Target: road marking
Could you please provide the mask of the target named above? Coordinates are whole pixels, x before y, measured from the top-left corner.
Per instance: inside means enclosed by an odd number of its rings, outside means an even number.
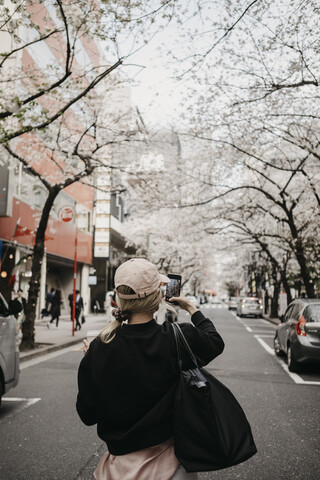
[[[40,398],[30,398],[12,397],[3,397],[2,401],[13,402],[27,402],[28,405],[32,405],[32,404],[36,403],[42,399]]]
[[[282,360],[276,356],[274,350],[265,342],[257,335],[254,335],[254,336],[266,351],[271,355],[275,357],[277,361],[288,375],[289,375],[296,384],[311,385],[320,385],[320,381],[305,381],[301,376],[296,373],[292,372],[288,369],[288,365]]]
[[[293,372],[290,372],[288,368],[288,365],[281,360],[277,358],[278,362],[290,377],[294,380],[296,384],[311,385],[320,385],[320,381],[309,381],[305,380],[299,375]]]
[[[2,397],[2,402],[14,403],[15,402],[20,403],[20,405],[7,413],[8,414],[4,413],[3,418],[7,419],[17,415],[19,413],[34,404],[41,400],[41,398],[31,398],[11,397],[4,397],[6,396]]]
[[[254,336],[262,346],[270,355],[275,356],[275,353],[273,349],[261,338],[258,335],[254,335]]]
[[[301,376],[296,373],[289,371],[287,364],[276,355],[273,348],[272,348],[260,337],[273,337],[273,335],[265,335],[259,334],[261,335],[253,335],[259,343],[269,354],[275,358],[277,362],[290,377],[296,384],[303,385],[320,385],[320,381],[310,381],[304,380]],[[236,319],[245,327],[247,331],[252,331],[242,320],[242,319],[235,314]]]
[[[251,333],[253,332],[251,328],[244,323],[241,318],[236,315],[235,314],[236,319],[242,324],[247,331]]]

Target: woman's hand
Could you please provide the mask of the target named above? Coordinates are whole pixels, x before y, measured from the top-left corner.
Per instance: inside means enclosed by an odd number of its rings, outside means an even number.
[[[82,350],[84,354],[85,356],[89,348],[89,343],[87,339],[83,339],[82,341],[84,345],[82,348]]]
[[[176,302],[181,309],[188,311],[189,314],[192,315],[198,310],[196,306],[190,301],[188,299],[185,295],[181,293],[179,297],[173,297],[169,299],[169,302]]]

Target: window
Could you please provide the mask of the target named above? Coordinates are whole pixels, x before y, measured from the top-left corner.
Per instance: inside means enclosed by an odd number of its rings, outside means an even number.
[[[290,305],[292,306],[289,306],[284,316],[284,321],[286,321],[290,318],[293,311],[294,305]]]
[[[303,310],[303,304],[300,302],[298,302],[293,305],[293,310],[291,314],[291,315],[297,322],[300,318]]]
[[[308,305],[305,309],[303,313],[304,319],[305,317],[306,322],[319,322],[320,324],[320,304],[317,304],[313,305]]]

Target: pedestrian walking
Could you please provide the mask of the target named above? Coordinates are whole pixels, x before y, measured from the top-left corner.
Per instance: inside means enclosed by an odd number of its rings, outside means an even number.
[[[115,295],[116,294],[112,291],[108,291],[105,298],[105,303],[106,319],[109,324],[111,322],[113,318],[112,313],[113,309],[117,307],[117,305],[114,299]]]
[[[68,299],[70,310],[70,320],[73,321],[73,296],[74,296],[73,292],[68,295]]]
[[[45,316],[49,316],[50,314],[51,307],[52,303],[52,300],[55,294],[56,289],[53,286],[48,293],[46,297],[46,302],[45,307],[46,308],[42,309],[41,314],[42,320]]]
[[[59,318],[61,314],[61,307],[62,301],[61,296],[61,292],[58,288],[52,297],[51,304],[51,310],[50,308],[51,317],[50,324],[54,322],[55,319],[56,321],[56,327],[58,327],[59,319]],[[46,325],[49,326],[49,324]]]
[[[78,374],[78,384],[77,411],[82,421],[87,425],[97,424],[98,436],[107,443],[108,451],[100,460],[94,474],[96,480],[116,480],[129,478],[133,480],[193,480],[197,478],[197,473],[187,473],[180,464],[174,453],[173,416],[175,390],[179,376],[178,360],[172,325],[167,321],[160,325],[152,318],[162,302],[160,283],[169,283],[169,278],[158,273],[156,266],[144,259],[131,259],[120,266],[115,273],[115,281],[118,308],[113,311],[115,319],[103,329],[98,337],[94,339],[90,345],[86,342],[85,355],[80,364]],[[190,314],[193,325],[181,322],[180,327],[201,364],[206,365],[223,351],[224,343],[211,321],[205,317],[187,298],[182,295],[171,299]],[[192,363],[186,355],[186,365]]]
[[[83,300],[81,296],[80,295],[80,291],[76,289],[75,306],[75,318],[76,324],[75,331],[80,330],[81,330],[81,324],[79,320],[81,312],[84,308]],[[71,293],[68,297],[70,309],[71,320],[73,320],[73,293]]]
[[[25,297],[23,297],[23,291],[20,287],[17,292],[17,295],[16,300],[18,300],[21,304],[22,305],[22,309],[20,313],[16,315],[17,323],[17,325],[19,332],[22,328],[22,323],[23,323],[25,319],[26,309],[26,305],[27,303]]]

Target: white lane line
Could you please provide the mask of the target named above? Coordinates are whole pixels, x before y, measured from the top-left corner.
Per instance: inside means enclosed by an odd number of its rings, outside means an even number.
[[[270,355],[275,356],[275,353],[273,349],[261,338],[258,335],[254,335],[254,336],[262,346]]]
[[[295,373],[289,371],[287,364],[285,363],[279,358],[275,355],[274,349],[269,346],[262,338],[259,337],[263,336],[264,337],[269,336],[273,337],[273,335],[254,335],[254,336],[260,344],[269,354],[275,358],[277,362],[284,370],[296,384],[305,385],[320,385],[320,381],[306,381],[299,375]],[[243,322],[241,318],[236,315],[235,314],[236,319],[246,328],[246,330],[250,331],[248,326]]]
[[[235,314],[236,319],[242,324],[247,331],[251,333],[253,332],[251,328],[243,322],[241,318],[236,315]]]
[[[19,404],[20,405],[15,408],[13,408],[12,412],[7,414],[4,414],[3,418],[7,419],[17,415],[19,413],[34,404],[41,400],[41,398],[31,398],[11,397],[2,397],[2,401],[3,403],[7,402],[9,403],[14,402],[18,402]]]
[[[2,399],[3,401],[12,402],[27,402],[28,405],[32,405],[32,404],[36,403],[42,399],[40,398],[30,398],[12,397],[3,397]]]
[[[296,373],[292,372],[290,372],[286,363],[276,356],[274,350],[258,335],[254,335],[254,336],[265,350],[276,359],[278,363],[291,378],[296,384],[311,385],[320,385],[320,381],[305,381],[301,376]]]

